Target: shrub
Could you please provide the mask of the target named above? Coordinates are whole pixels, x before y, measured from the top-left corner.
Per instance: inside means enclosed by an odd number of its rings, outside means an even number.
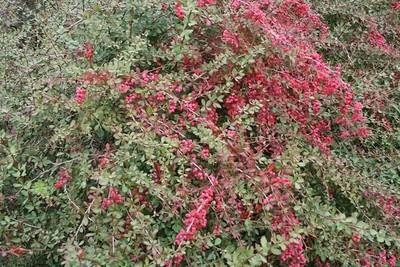
[[[31,255],[32,261],[46,257],[49,265],[86,266],[94,265],[127,266],[215,265],[220,266],[338,266],[395,265],[399,244],[399,161],[396,157],[399,140],[398,106],[394,100],[398,95],[398,46],[395,25],[373,20],[379,12],[386,12],[398,19],[397,9],[385,2],[360,6],[362,18],[353,17],[355,7],[339,7],[330,2],[326,5],[291,0],[279,1],[193,1],[72,1],[40,3],[18,10],[18,3],[3,4],[2,21],[6,37],[3,41],[5,63],[1,110],[1,165],[0,226],[4,264],[12,265],[17,255]],[[363,76],[361,70],[376,75],[373,79]]]

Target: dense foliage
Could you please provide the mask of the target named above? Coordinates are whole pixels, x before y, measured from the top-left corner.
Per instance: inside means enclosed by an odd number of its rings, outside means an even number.
[[[5,1],[0,4],[2,59],[0,69],[0,239],[1,263],[7,266],[36,266],[40,264],[75,266],[321,266],[396,266],[400,243],[400,73],[399,34],[400,2],[364,0],[345,1],[253,0],[113,0],[65,1]]]

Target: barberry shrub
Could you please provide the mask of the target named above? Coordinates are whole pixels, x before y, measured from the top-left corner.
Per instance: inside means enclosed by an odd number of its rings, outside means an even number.
[[[50,265],[85,266],[396,266],[400,242],[399,137],[399,13],[396,2],[365,0],[349,5],[345,1],[251,0],[79,1],[72,0],[56,2],[1,3],[2,49],[3,56],[0,113],[0,175],[0,246],[2,261],[6,266],[46,263]]]

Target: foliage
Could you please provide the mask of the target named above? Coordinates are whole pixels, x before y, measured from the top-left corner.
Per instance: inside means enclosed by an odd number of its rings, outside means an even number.
[[[51,265],[82,266],[198,266],[396,266],[400,236],[399,83],[399,9],[396,2],[380,1],[354,1],[350,6],[344,1],[255,1],[247,0],[83,1],[32,1],[23,6],[18,0],[1,3],[2,49],[0,123],[0,227],[3,262],[6,266],[19,266],[20,258]]]

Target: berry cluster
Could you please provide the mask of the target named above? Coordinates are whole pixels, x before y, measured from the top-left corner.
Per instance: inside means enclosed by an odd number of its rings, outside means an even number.
[[[86,89],[85,89],[81,87],[76,87],[75,89],[76,93],[75,100],[78,104],[83,104],[85,102],[86,96]]]
[[[391,8],[400,10],[400,1],[397,1],[395,2],[390,3],[389,7],[390,5],[390,9]]]
[[[64,169],[64,170],[59,171],[58,173],[59,179],[55,184],[54,186],[58,189],[59,188],[60,188],[67,183],[67,181],[71,179],[71,175],[69,174],[67,170]]]
[[[291,267],[298,267],[303,266],[305,265],[307,261],[303,253],[304,251],[303,245],[302,245],[301,241],[299,241],[295,243],[289,243],[284,251],[282,252],[281,257],[282,261],[289,262],[288,266]]]
[[[109,195],[108,198],[103,198],[103,201],[101,207],[104,210],[108,210],[109,207],[114,204],[118,204],[123,203],[123,201],[122,197],[119,193],[118,189],[113,189],[115,188],[110,187],[109,191]]]
[[[9,250],[7,254],[13,254],[15,253],[19,255],[21,255],[26,251],[23,248],[15,246],[12,246],[10,250]]]
[[[208,208],[213,199],[214,193],[214,188],[211,187],[203,191],[199,198],[199,202],[196,204],[196,208],[191,211],[186,215],[186,219],[184,221],[186,228],[182,229],[177,235],[175,240],[178,245],[187,240],[191,240],[195,238],[195,233],[203,228],[207,225],[207,221],[206,217]]]
[[[184,9],[182,8],[180,0],[179,0],[176,5],[175,7],[175,11],[176,15],[177,16],[179,20],[183,20],[185,16],[184,11]]]
[[[88,43],[85,43],[83,49],[84,47],[84,56],[88,59],[92,58],[94,53],[92,44]]]

